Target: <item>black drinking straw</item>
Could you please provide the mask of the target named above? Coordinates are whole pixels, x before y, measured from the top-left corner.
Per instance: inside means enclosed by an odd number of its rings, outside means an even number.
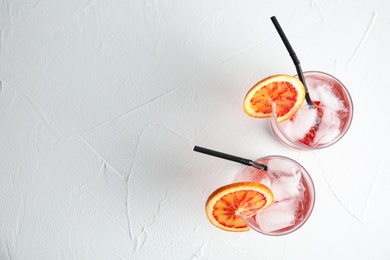
[[[197,146],[195,146],[193,150],[199,152],[213,156],[232,161],[240,163],[246,165],[251,166],[260,170],[266,171],[267,170],[267,166],[253,161],[248,159],[246,159],[232,155],[231,155],[213,150]]]
[[[271,19],[277,31],[281,38],[291,57],[293,61],[296,68],[297,73],[300,80],[303,84],[306,92],[305,97],[307,103],[310,107],[314,107],[314,106],[310,97],[306,83],[303,74],[300,64],[299,60],[294,51],[286,36],[281,27],[276,17],[272,15]]]

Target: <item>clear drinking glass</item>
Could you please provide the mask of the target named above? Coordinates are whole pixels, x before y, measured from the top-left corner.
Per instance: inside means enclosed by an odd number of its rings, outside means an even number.
[[[274,109],[274,116],[270,121],[270,127],[275,137],[281,142],[289,147],[301,150],[311,150],[324,148],[334,144],[342,138],[348,130],[352,121],[353,113],[353,105],[351,97],[348,91],[342,83],[334,77],[326,73],[317,71],[304,72],[304,76],[309,93],[313,102],[317,108],[311,108],[305,102],[292,118],[281,123],[277,123]]]
[[[276,236],[288,234],[300,228],[306,221],[309,217],[313,209],[315,201],[315,191],[313,182],[308,172],[297,162],[284,156],[267,156],[256,160],[256,162],[267,166],[267,171],[260,170],[253,167],[246,167],[238,176],[236,180],[238,182],[246,181],[259,182],[270,188],[274,196],[274,203],[267,208],[263,210],[258,211],[257,214],[249,218],[244,218],[245,222],[253,229],[263,234]]]

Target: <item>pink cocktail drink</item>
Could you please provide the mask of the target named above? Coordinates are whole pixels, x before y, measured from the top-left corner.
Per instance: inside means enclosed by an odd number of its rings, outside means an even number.
[[[310,107],[305,103],[292,118],[281,123],[277,123],[275,117],[271,118],[270,123],[271,129],[275,137],[280,141],[290,147],[301,150],[308,150],[324,148],[329,146],[335,143],[342,138],[349,128],[352,120],[353,112],[353,107],[352,100],[347,90],[341,82],[332,76],[322,72],[313,71],[304,73],[305,81],[311,97],[316,108]]]
[[[315,200],[315,194],[314,185],[310,176],[306,170],[301,165],[295,161],[286,157],[280,156],[268,156],[256,160],[256,162],[267,166],[267,171],[259,170],[253,167],[247,167],[237,178],[238,182],[244,181],[259,182],[270,188],[274,196],[274,203],[266,209],[258,211],[256,215],[245,219],[246,223],[253,229],[263,234],[272,235],[284,235],[293,232],[302,226],[309,217],[313,209]]]

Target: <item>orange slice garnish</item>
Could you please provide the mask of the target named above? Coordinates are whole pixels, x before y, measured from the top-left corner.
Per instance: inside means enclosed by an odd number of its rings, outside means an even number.
[[[301,106],[305,98],[305,90],[304,86],[300,80],[290,75],[274,75],[262,80],[252,87],[247,94],[244,100],[244,111],[250,116],[257,118],[265,118],[272,117],[273,113],[272,108],[272,103],[276,103],[276,109],[277,121],[280,123],[292,117]]]
[[[240,182],[227,185],[219,188],[210,195],[206,203],[206,214],[210,222],[217,227],[226,231],[239,232],[250,230],[245,221],[239,216],[250,217],[256,214],[258,210],[266,208],[273,203],[274,199],[273,194],[267,186],[256,182]]]

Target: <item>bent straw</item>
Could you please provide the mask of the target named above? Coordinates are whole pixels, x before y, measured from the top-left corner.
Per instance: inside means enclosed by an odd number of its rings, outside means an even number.
[[[260,170],[267,171],[267,166],[253,161],[248,159],[246,159],[232,155],[231,155],[213,150],[197,146],[195,146],[193,150],[199,152],[213,156],[232,161],[240,163],[246,165],[251,166]]]
[[[291,57],[293,61],[297,71],[298,76],[300,80],[303,84],[305,88],[306,93],[305,96],[306,101],[309,106],[314,107],[313,103],[310,97],[306,83],[303,74],[298,57],[296,55],[284,32],[283,31],[276,17],[272,15],[271,19],[277,31],[281,38]]]

